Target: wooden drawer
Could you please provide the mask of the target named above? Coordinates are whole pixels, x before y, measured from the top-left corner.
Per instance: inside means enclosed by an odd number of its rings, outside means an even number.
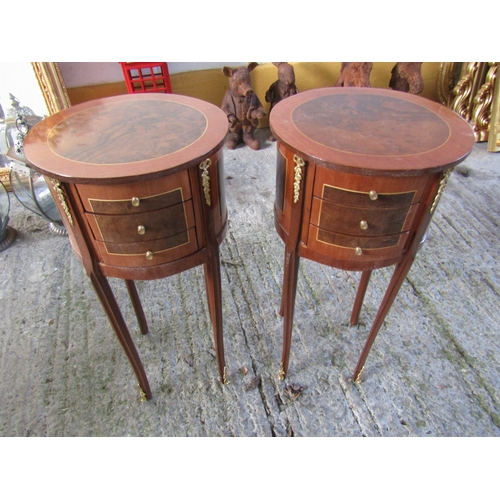
[[[131,214],[146,212],[178,204],[192,198],[188,172],[184,171],[162,178],[134,184],[106,185],[92,185],[80,184],[76,186],[85,209],[87,212],[110,215]]]
[[[365,207],[351,206],[334,203],[314,197],[312,207],[310,222],[314,225],[326,230],[344,234],[364,237],[390,235],[410,230],[418,205],[404,206],[385,208],[379,208],[381,204]]]
[[[99,257],[99,261],[107,265],[113,266],[137,268],[154,266],[174,261],[187,256],[197,251],[198,247],[195,228],[192,228],[186,231],[167,238],[142,242],[124,243],[113,243],[98,241],[93,242],[94,247]]]
[[[367,192],[361,192],[351,191],[336,187],[324,184],[321,198],[336,203],[348,206],[371,208],[386,209],[404,207],[411,205],[414,201],[415,191],[402,192],[396,193],[384,193],[374,190]]]
[[[323,168],[317,167],[314,185],[314,196],[342,204],[362,207],[367,206],[379,208],[386,208],[398,206],[407,206],[414,203],[418,203],[428,180],[427,176],[409,177],[376,177],[341,173]]]
[[[309,229],[307,245],[308,250],[319,255],[330,256],[340,262],[344,261],[351,264],[376,263],[391,259],[395,259],[400,256],[410,233],[406,232],[397,234],[374,237],[367,237],[341,234],[330,231],[311,225]]]
[[[127,215],[106,215],[86,213],[86,216],[95,238],[100,241],[104,241],[108,243],[137,243],[171,237],[180,233],[184,233],[195,225],[192,201],[189,201],[158,210]]]
[[[344,259],[350,269],[364,269],[363,265],[377,265],[382,262],[397,261],[402,254],[419,210],[419,203],[428,181],[424,176],[412,177],[374,177],[336,172],[317,166],[309,215],[304,222],[303,231],[303,243],[310,253],[334,259],[339,266]]]

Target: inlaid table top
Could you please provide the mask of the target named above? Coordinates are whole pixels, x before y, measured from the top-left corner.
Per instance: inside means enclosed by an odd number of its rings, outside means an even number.
[[[273,133],[283,143],[307,159],[323,165],[334,164],[339,168],[354,168],[365,174],[369,174],[368,169],[374,169],[379,172],[404,171],[410,176],[412,171],[430,170],[460,162],[470,152],[474,139],[469,125],[453,111],[431,100],[405,93],[386,89],[364,88],[345,88],[333,87],[311,90],[286,99],[273,109],[270,120],[270,126]]]
[[[174,94],[136,94],[95,100],[65,109],[43,121],[30,132],[25,142],[25,148],[29,151],[30,159],[44,173],[61,180],[68,178],[82,182],[87,180],[98,181],[141,175],[144,180],[168,169],[174,171],[195,164],[199,158],[208,156],[219,148],[227,132],[227,118],[220,109],[204,101]]]

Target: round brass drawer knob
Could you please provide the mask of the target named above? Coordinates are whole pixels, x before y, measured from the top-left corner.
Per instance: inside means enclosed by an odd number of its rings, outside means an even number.
[[[153,252],[149,251],[147,252],[146,253],[146,259],[148,260],[152,260],[153,258]]]
[[[368,224],[365,220],[361,220],[363,221],[360,221],[360,226],[361,230],[366,230],[368,228]]]
[[[362,249],[363,248],[357,247],[355,249],[355,255],[360,256],[361,256],[363,252]]]
[[[140,205],[140,199],[137,197],[133,197],[131,200],[132,206],[137,207]]]
[[[372,190],[369,192],[369,196],[372,201],[373,201],[377,200],[378,196],[378,193],[376,191]]]
[[[137,231],[139,235],[144,235],[146,231],[145,226],[141,225],[139,225]]]

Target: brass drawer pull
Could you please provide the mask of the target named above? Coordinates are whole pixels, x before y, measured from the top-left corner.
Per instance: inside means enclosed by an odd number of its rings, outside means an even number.
[[[369,196],[372,201],[373,201],[377,200],[378,196],[378,194],[375,190],[371,190],[369,193]]]
[[[355,255],[357,256],[361,256],[363,252],[362,249],[363,248],[357,247],[355,249]]]
[[[145,226],[143,225],[139,225],[137,231],[139,235],[144,235],[146,231]]]
[[[148,260],[152,260],[154,255],[153,256],[153,252],[149,251],[147,252],[146,253],[146,259]]]
[[[368,224],[365,220],[361,220],[359,225],[360,225],[361,230],[366,230],[368,228]]]
[[[140,199],[137,197],[133,197],[131,200],[132,206],[137,207],[140,205]]]

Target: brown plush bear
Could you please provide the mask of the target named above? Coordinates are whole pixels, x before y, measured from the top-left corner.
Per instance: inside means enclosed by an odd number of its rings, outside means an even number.
[[[286,62],[273,62],[272,64],[278,68],[278,80],[271,85],[266,93],[265,98],[266,102],[271,103],[270,110],[272,110],[275,105],[282,100],[290,96],[297,94],[298,90],[295,84],[295,75],[293,66]],[[270,134],[269,139],[271,141],[275,141],[274,135]]]
[[[414,94],[418,94],[422,92],[424,87],[424,83],[421,74],[421,62],[398,62],[393,68],[391,74],[392,75],[390,80],[389,87],[395,90],[407,92]]]
[[[223,67],[223,74],[229,78],[229,87],[224,96],[221,107],[228,117],[228,128],[229,134],[225,144],[230,149],[235,149],[237,145],[243,142],[254,150],[260,149],[260,141],[254,137],[254,132],[258,125],[258,119],[264,117],[266,112],[252,88],[250,73],[258,64],[254,62],[244,66],[235,68]]]
[[[341,66],[341,72],[335,86],[340,87],[371,87],[370,80],[370,76],[373,65],[371,62],[343,62]]]

